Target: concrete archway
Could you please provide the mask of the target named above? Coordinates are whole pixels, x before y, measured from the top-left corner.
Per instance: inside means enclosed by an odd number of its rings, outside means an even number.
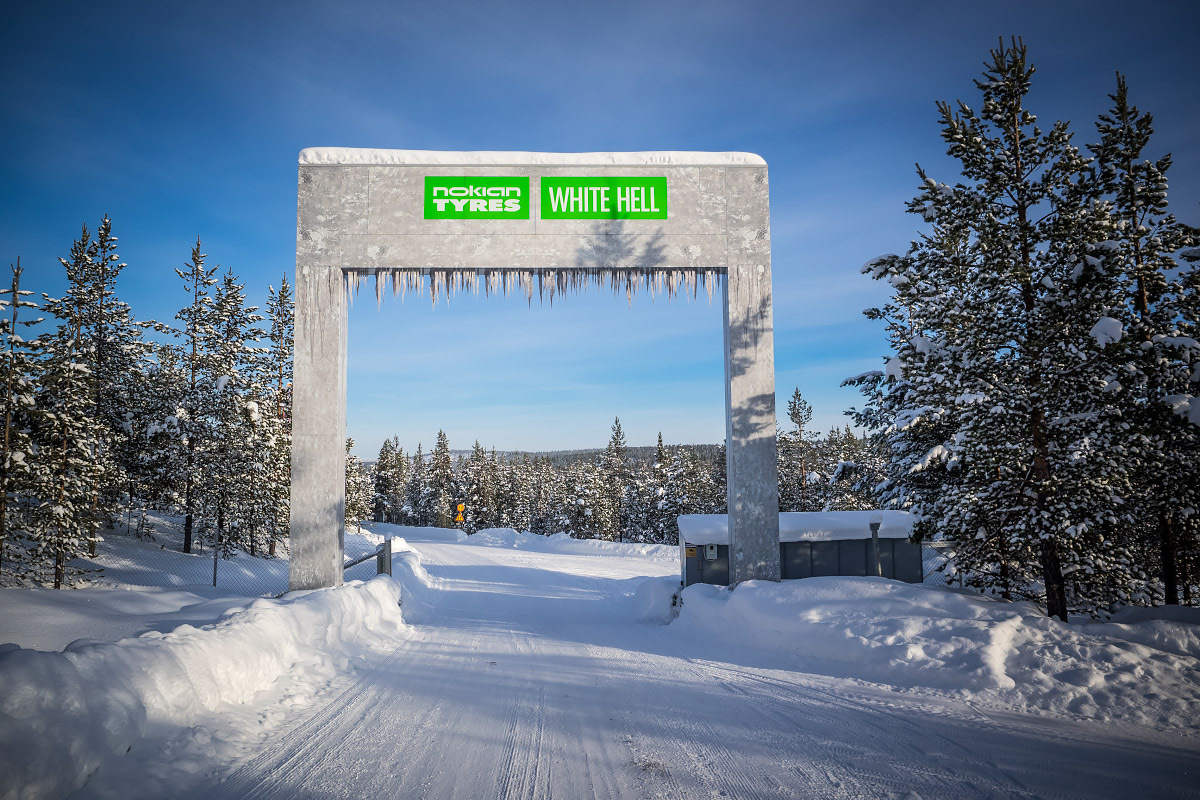
[[[482,278],[490,284],[519,285],[529,293],[578,288],[590,282],[665,289],[723,277],[727,464],[731,580],[779,579],[778,494],[768,181],[765,161],[753,154],[692,152],[595,153],[458,152],[313,148],[300,153],[298,196],[291,509],[290,590],[340,586],[343,571],[347,333],[347,289],[365,276],[375,276],[377,291],[388,281],[432,282],[434,291]]]

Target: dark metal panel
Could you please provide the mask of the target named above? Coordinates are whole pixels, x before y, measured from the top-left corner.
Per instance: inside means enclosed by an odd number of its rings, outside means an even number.
[[[812,566],[812,576],[835,576],[839,574],[839,550],[837,541],[828,541],[824,542],[811,542]]]
[[[780,543],[781,557],[781,570],[783,579],[795,579],[811,577],[813,573],[811,543],[806,541],[798,542],[784,542]]]
[[[867,563],[870,540],[841,540],[837,542],[839,559],[839,566],[837,574],[843,576],[864,576],[868,574]]]
[[[921,544],[905,540],[895,540],[895,554],[894,558],[896,567],[895,577],[899,580],[911,583],[923,583],[923,570]]]

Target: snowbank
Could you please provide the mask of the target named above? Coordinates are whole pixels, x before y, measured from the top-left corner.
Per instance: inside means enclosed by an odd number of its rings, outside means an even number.
[[[910,514],[902,511],[863,511],[783,512],[779,514],[780,542],[823,541],[870,538],[870,522],[877,517],[881,522],[878,534],[880,538],[907,538],[911,536],[913,520]],[[691,514],[678,516],[679,536],[688,544],[729,544],[728,516],[724,514]]]
[[[677,596],[681,589],[680,581],[676,576],[669,577],[649,578],[639,583],[634,593],[635,614],[638,622],[665,624],[671,622],[677,615],[679,609]]]
[[[517,531],[511,528],[492,528],[481,530],[465,539],[466,543],[492,547],[500,547],[527,550],[542,553],[568,555],[608,555],[649,557],[656,561],[667,560],[677,563],[679,558],[678,548],[670,545],[614,542],[594,539],[576,539],[565,533],[543,535]]]
[[[594,539],[577,539],[564,532],[546,535],[518,531],[512,528],[487,528],[470,535],[460,530],[430,527],[413,527],[374,522],[369,529],[381,542],[384,537],[416,542],[441,542],[464,543],[479,546],[525,550],[539,553],[569,555],[613,555],[631,557],[647,557],[657,561],[668,561],[678,564],[679,554],[677,546],[656,544],[614,542]]]
[[[0,644],[0,798],[60,796],[85,784],[104,762],[153,741],[169,740],[190,729],[195,739],[197,721],[216,712],[226,713],[274,687],[288,697],[293,707],[352,666],[353,662],[389,640],[393,649],[404,628],[398,605],[400,590],[395,582],[383,576],[368,582],[290,596],[282,600],[258,599],[245,608],[231,609],[224,620],[200,629],[184,625],[167,634],[152,632],[113,643],[73,645],[62,652],[43,652]],[[258,718],[258,728],[270,727],[273,718]],[[139,781],[154,780],[153,776],[139,775]]]
[[[1008,603],[942,587],[928,587],[875,578],[828,577],[773,584],[749,580],[734,590],[696,583],[682,592],[682,610],[672,629],[690,635],[731,642],[778,655],[789,669],[887,684],[902,689],[947,692],[973,702],[1020,711],[1044,712],[1172,728],[1200,728],[1200,626],[1159,619],[1140,622],[1063,624],[1026,603]]]

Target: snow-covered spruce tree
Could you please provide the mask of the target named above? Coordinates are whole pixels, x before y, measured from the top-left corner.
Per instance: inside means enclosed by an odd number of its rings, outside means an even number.
[[[391,483],[398,457],[395,445],[391,439],[384,439],[370,472],[373,490],[372,509],[372,518],[377,522],[393,522],[389,500],[391,493]]]
[[[811,437],[806,438],[805,429],[812,417],[811,405],[802,398],[800,391],[797,387],[788,403],[788,415],[793,425],[793,430],[781,433],[778,437],[779,446],[778,451],[780,482],[780,511],[810,511],[820,507],[809,497],[808,474],[813,467],[810,463],[813,453]]]
[[[97,528],[95,489],[105,470],[97,456],[107,432],[95,416],[95,394],[87,347],[81,340],[85,310],[80,293],[62,298],[43,297],[42,308],[58,320],[57,328],[38,337],[34,344],[37,359],[35,430],[36,458],[30,495],[34,500],[28,532],[34,541],[37,561],[52,573],[53,586],[60,589],[70,579],[67,570],[69,560],[86,555]]]
[[[886,319],[898,363],[885,375],[860,376],[859,383],[878,393],[884,417],[892,417],[892,457],[886,499],[921,514],[921,534],[941,534],[959,544],[959,562],[976,584],[1045,601],[1048,614],[1066,620],[1069,602],[1090,611],[1112,599],[1094,594],[1097,585],[1127,581],[1126,566],[1108,550],[1103,531],[1126,483],[1123,460],[1108,447],[1119,421],[1101,388],[1112,366],[1092,330],[1113,305],[1118,283],[1099,258],[1109,234],[1108,218],[1085,179],[1088,162],[1073,145],[1065,122],[1042,131],[1025,103],[1033,72],[1021,41],[995,49],[978,86],[984,98],[981,109],[939,103],[943,139],[961,166],[963,180],[952,187],[935,181],[918,167],[923,186],[908,208],[934,227],[913,244],[906,255],[873,259],[863,271],[893,284],[893,303],[868,315]],[[1086,585],[1068,581],[1067,575],[1088,573]]]
[[[1157,566],[1166,604],[1178,604],[1181,570],[1179,551],[1195,541],[1200,500],[1200,410],[1193,420],[1174,412],[1182,399],[1197,393],[1194,374],[1200,362],[1200,344],[1180,329],[1188,323],[1188,287],[1176,255],[1196,243],[1196,230],[1178,222],[1168,211],[1167,172],[1172,162],[1169,154],[1153,162],[1143,157],[1153,132],[1153,118],[1130,104],[1125,78],[1118,73],[1112,108],[1096,122],[1101,141],[1089,146],[1096,157],[1094,179],[1110,203],[1114,229],[1102,257],[1104,268],[1120,276],[1123,303],[1112,310],[1108,329],[1097,331],[1118,354],[1118,369],[1108,377],[1107,387],[1122,408],[1125,435],[1119,437],[1122,455],[1136,463],[1135,494],[1111,536],[1119,539],[1121,530],[1145,531],[1153,535],[1124,543],[1138,552],[1140,563]]]
[[[355,441],[351,438],[347,438],[346,444],[345,487],[345,523],[347,528],[353,526],[358,529],[362,522],[371,519],[372,511],[373,487],[369,472],[360,459],[351,452]]]
[[[436,527],[450,528],[454,526],[454,501],[458,494],[454,473],[453,462],[447,436],[444,431],[439,430],[434,450],[431,454],[425,497],[422,504],[429,510],[431,515],[430,524]]]
[[[562,478],[546,458],[542,458],[530,463],[529,470],[530,476],[531,518],[528,531],[541,534],[552,534],[564,530],[558,523],[560,518],[558,511],[562,501]]]
[[[493,527],[496,514],[497,490],[497,471],[495,461],[490,458],[477,439],[471,453],[464,463],[458,478],[462,499],[465,505],[464,522],[460,525],[467,533],[472,534],[481,529]]]
[[[664,445],[661,432],[658,433],[655,457],[646,480],[648,504],[646,528],[646,541],[658,543],[674,543],[677,539],[677,516],[672,515],[668,499],[669,479],[672,458]]]
[[[21,319],[21,311],[28,310],[36,311],[39,305],[26,299],[33,292],[20,289],[20,279],[23,272],[19,258],[13,270],[11,289],[0,290],[0,380],[2,384],[0,399],[4,421],[4,434],[0,446],[0,576],[6,568],[19,579],[28,569],[28,529],[34,462],[33,428],[36,398],[32,380],[34,367],[29,347],[20,332],[26,327],[36,323],[39,318]]]
[[[262,319],[256,307],[246,306],[244,288],[231,271],[227,269],[214,296],[209,327],[201,343],[205,352],[203,380],[210,388],[210,421],[206,437],[193,452],[200,470],[194,490],[194,498],[205,529],[228,551],[235,547],[252,550],[251,538],[262,533],[272,515],[263,459],[267,452],[262,430],[261,387],[255,380],[261,373],[262,350],[254,345],[263,333],[256,326]]]
[[[626,495],[629,482],[629,471],[627,463],[628,448],[618,416],[612,425],[610,439],[598,465],[603,486],[602,493],[602,501],[595,511],[603,538],[615,541],[622,539],[629,522],[626,504]]]
[[[822,509],[838,511],[849,510],[865,510],[878,508],[880,504],[876,489],[886,476],[887,444],[882,436],[873,435],[856,436],[848,425],[840,432],[834,427],[820,444],[822,469],[827,477],[823,486]]]
[[[290,286],[285,275],[281,279],[279,290],[268,285],[267,318],[270,324],[268,335],[269,344],[263,362],[265,373],[261,379],[267,401],[263,410],[264,434],[267,441],[267,489],[270,499],[271,516],[267,535],[269,539],[268,554],[274,557],[278,544],[286,540],[290,528],[291,422],[292,386],[294,343],[294,302]]]
[[[432,509],[426,505],[430,494],[428,490],[428,467],[422,449],[422,444],[418,443],[417,449],[412,458],[412,463],[405,489],[405,503],[404,508],[405,524],[417,526],[428,526],[432,524]]]
[[[129,387],[126,416],[126,439],[123,447],[129,500],[127,526],[142,536],[152,533],[146,527],[146,512],[149,508],[174,510],[180,505],[186,453],[178,418],[179,409],[178,402],[183,393],[186,377],[179,366],[177,350],[168,344],[160,344],[153,349],[151,358],[145,362],[141,378]],[[136,523],[133,517],[135,508],[140,511]]]
[[[584,461],[569,465],[563,473],[563,493],[564,507],[562,513],[565,531],[574,538],[610,538],[612,528],[610,508],[607,504],[606,486],[602,472],[597,464]]]
[[[68,288],[61,302],[71,309],[72,319],[79,327],[74,337],[79,349],[77,357],[89,372],[88,387],[92,394],[90,415],[98,424],[92,457],[95,464],[89,516],[93,529],[88,538],[89,553],[94,555],[99,526],[113,523],[119,511],[121,492],[129,485],[124,475],[127,466],[119,456],[129,457],[133,449],[126,446],[128,393],[141,374],[142,360],[147,348],[141,337],[143,326],[135,322],[129,307],[116,297],[115,280],[126,264],[120,263],[109,217],[103,217],[94,240],[86,227],[72,246],[69,258],[59,258],[67,274]]]
[[[87,282],[90,299],[82,335],[91,342],[95,414],[103,424],[105,435],[102,440],[112,452],[108,455],[97,454],[101,461],[110,463],[112,469],[94,489],[93,504],[98,520],[111,524],[119,512],[122,490],[128,491],[131,483],[129,473],[137,469],[140,447],[131,440],[133,396],[143,375],[150,346],[143,338],[144,329],[154,323],[137,323],[129,306],[117,297],[116,280],[125,266],[116,252],[117,237],[112,234],[111,220],[106,215],[98,226]],[[96,537],[89,541],[89,551],[94,557]]]
[[[207,254],[202,253],[199,237],[192,250],[190,262],[182,269],[174,270],[183,282],[189,300],[188,305],[179,311],[175,317],[183,326],[177,331],[181,340],[179,362],[187,376],[184,395],[180,398],[180,413],[178,417],[185,448],[183,499],[184,524],[183,553],[192,552],[197,502],[197,485],[202,478],[197,451],[210,436],[209,416],[215,401],[212,385],[205,379],[209,362],[206,344],[212,337],[212,288],[217,282],[214,276],[217,266],[205,267]]]
[[[1182,336],[1195,342],[1200,341],[1200,247],[1193,247],[1179,253],[1185,265],[1178,279],[1180,316],[1179,331]],[[1200,600],[1196,593],[1200,585],[1200,534],[1197,530],[1197,516],[1194,503],[1185,519],[1184,529],[1177,540],[1180,577],[1184,602],[1193,606]],[[1176,415],[1184,417],[1194,425],[1200,425],[1200,360],[1193,359],[1189,382],[1186,390],[1177,397],[1174,406]],[[1196,455],[1195,440],[1191,439],[1191,448],[1193,469],[1200,461],[1200,455]]]
[[[501,511],[498,524],[502,527],[510,527],[520,531],[533,529],[536,501],[540,497],[535,466],[527,453],[510,459],[504,472],[503,482]]]

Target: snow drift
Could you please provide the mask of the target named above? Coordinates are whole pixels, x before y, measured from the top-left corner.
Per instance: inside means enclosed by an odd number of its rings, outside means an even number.
[[[59,653],[28,650],[9,644],[0,648],[0,799],[60,796],[85,784],[106,760],[131,752],[145,736],[163,740],[192,727],[207,714],[244,704],[283,681],[294,706],[305,691],[311,693],[352,667],[354,661],[389,640],[393,649],[404,628],[399,609],[400,588],[393,580],[382,577],[276,600],[260,599],[241,609],[232,609],[224,620],[199,629],[186,625],[166,634],[154,632],[112,643],[74,645]],[[271,721],[260,719],[258,725],[269,727]]]
[[[1065,624],[1047,617],[1030,603],[1010,603],[942,587],[927,587],[877,578],[837,577],[768,583],[748,580],[734,590],[699,583],[684,589],[679,617],[671,627],[683,635],[733,642],[769,654],[788,669],[886,684],[903,690],[943,692],[987,706],[1171,728],[1200,728],[1200,611],[1189,609],[1188,621],[1153,619]]]

